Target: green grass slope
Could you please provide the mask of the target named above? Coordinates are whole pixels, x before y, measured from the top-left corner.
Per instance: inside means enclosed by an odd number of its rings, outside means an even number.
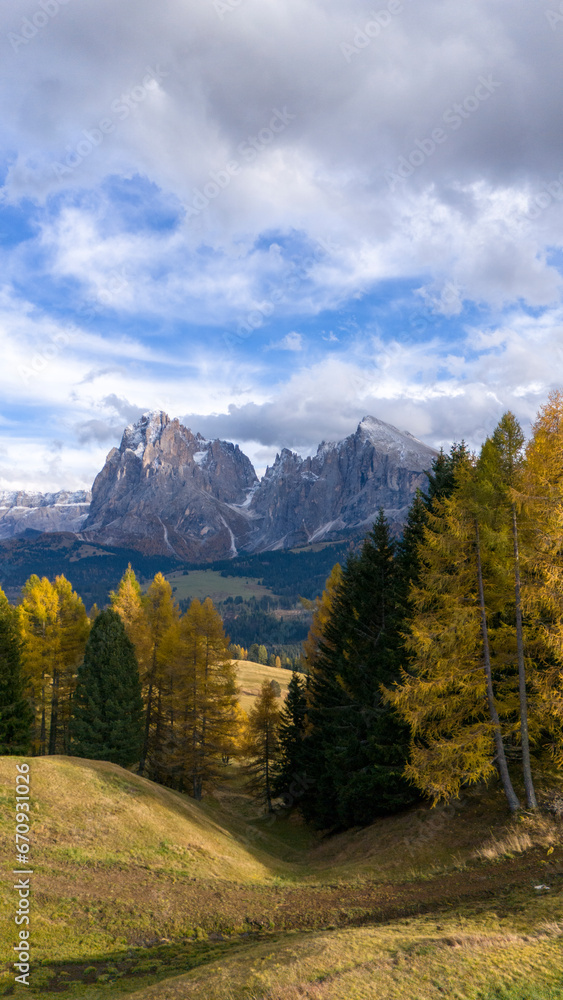
[[[295,815],[264,817],[245,795],[238,772],[212,797],[200,804],[110,764],[62,757],[30,758],[32,811],[31,818],[33,988],[17,987],[15,993],[41,1000],[132,996],[137,1000],[298,1000],[391,1000],[396,997],[424,1000],[447,996],[465,1000],[549,1000],[563,997],[563,826],[546,815],[509,820],[499,791],[469,793],[455,808],[419,808],[325,840],[307,830]],[[14,862],[15,758],[0,758],[2,887],[0,995],[13,995],[14,893],[11,887]]]

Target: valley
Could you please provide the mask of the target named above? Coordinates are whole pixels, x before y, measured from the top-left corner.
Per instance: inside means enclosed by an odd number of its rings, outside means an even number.
[[[178,1000],[296,1000],[300,997],[322,1000],[387,1000],[406,996],[426,1000],[442,997],[553,1000],[562,996],[560,961],[563,929],[562,821],[546,815],[509,820],[497,788],[466,794],[455,807],[420,807],[326,839],[312,832],[285,809],[265,818],[242,790],[236,774],[202,804],[108,763],[59,757],[29,758],[32,778],[33,893],[32,898],[34,1000],[115,998]],[[10,810],[2,810],[2,862],[8,867]],[[14,759],[0,758],[2,788],[12,785]],[[4,954],[8,954],[14,930],[3,923]],[[12,992],[6,966],[0,975],[0,992]],[[7,884],[2,889],[4,913],[14,904]]]

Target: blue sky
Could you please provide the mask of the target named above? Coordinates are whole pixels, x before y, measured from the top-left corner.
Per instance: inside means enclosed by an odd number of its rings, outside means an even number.
[[[563,14],[551,0],[526,5],[510,0],[459,2],[396,0],[378,4],[338,0],[192,0],[5,0],[1,7],[0,298],[0,489],[87,488],[126,424],[148,409],[163,409],[204,434],[237,441],[261,471],[284,445],[304,453],[351,433],[363,415],[372,413],[439,447],[464,438],[476,448],[509,407],[528,430],[539,406],[562,379]]]

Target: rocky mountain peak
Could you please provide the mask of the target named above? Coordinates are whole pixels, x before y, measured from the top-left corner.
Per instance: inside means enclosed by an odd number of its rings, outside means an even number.
[[[382,506],[394,531],[400,531],[416,488],[426,486],[425,470],[430,470],[435,452],[410,434],[372,416],[365,416],[354,432],[340,442],[322,442],[314,456],[305,458],[284,447],[260,482],[251,463],[237,445],[217,439],[209,440],[160,411],[148,411],[125,429],[119,448],[112,448],[93,486],[92,497],[62,493],[50,496],[5,493],[0,499],[0,537],[9,537],[27,530],[73,530],[89,541],[139,549],[148,554],[167,554],[199,563],[249,552],[284,548],[364,536]]]
[[[161,411],[147,411],[135,422],[128,425],[124,431],[120,447],[121,452],[128,450],[132,451],[141,458],[148,444],[153,445],[160,440],[163,431],[170,423],[170,419],[167,414]]]
[[[401,430],[396,427],[377,418],[367,415],[360,422],[354,436],[359,442],[367,443],[382,453],[395,455],[397,461],[408,464],[414,462],[422,469],[428,468],[435,454],[434,450],[413,436],[410,432]]]

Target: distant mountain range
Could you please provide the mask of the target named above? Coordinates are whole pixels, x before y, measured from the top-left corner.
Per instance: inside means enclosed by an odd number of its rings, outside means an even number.
[[[84,541],[138,550],[146,555],[163,555],[193,562],[206,562],[250,552],[286,549],[319,542],[339,541],[364,535],[382,506],[394,530],[400,530],[417,487],[426,488],[426,476],[436,452],[409,434],[373,417],[365,417],[352,435],[337,443],[322,442],[314,456],[305,459],[285,448],[260,481],[251,463],[237,445],[219,440],[207,440],[161,412],[149,412],[125,429],[120,447],[111,450],[91,492],[44,494],[0,493],[0,539],[47,532],[71,532]]]

